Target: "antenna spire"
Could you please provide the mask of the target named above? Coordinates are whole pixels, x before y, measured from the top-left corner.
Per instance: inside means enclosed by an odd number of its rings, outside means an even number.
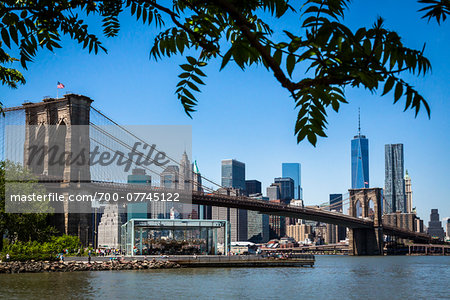
[[[360,108],[358,108],[358,136],[362,135],[360,133],[361,129],[360,124]]]

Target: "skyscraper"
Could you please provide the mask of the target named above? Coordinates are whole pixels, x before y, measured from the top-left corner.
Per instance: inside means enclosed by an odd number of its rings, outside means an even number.
[[[247,195],[258,194],[262,193],[261,182],[257,180],[247,180],[245,181],[246,187],[246,191]]]
[[[185,150],[183,154],[182,153],[182,158],[180,162],[179,173],[179,181],[178,186],[180,190],[192,190],[192,176],[193,178],[192,170],[192,166]]]
[[[269,235],[270,239],[278,239],[285,236],[286,230],[286,217],[282,216],[273,215],[269,215]],[[282,201],[280,200],[269,200],[270,202],[277,203],[282,203]]]
[[[280,197],[279,199],[283,202],[287,204],[289,204],[292,199],[294,199],[294,180],[288,177],[289,178],[275,178],[274,180],[275,184],[279,184],[280,188]]]
[[[291,178],[294,182],[294,195],[295,199],[302,199],[301,186],[301,164],[299,163],[282,163],[282,177],[285,178]]]
[[[450,218],[447,218],[446,223],[446,235],[449,239],[450,237]]]
[[[247,210],[243,209],[234,208],[220,207],[212,206],[212,219],[217,220],[226,220],[230,222],[230,234],[231,242],[246,241],[248,237],[248,219]],[[241,189],[229,188],[221,188],[216,191],[220,194],[227,194],[233,196],[240,196],[242,191]],[[222,241],[223,235],[223,231],[219,235],[218,239]]]
[[[428,229],[428,234],[434,238],[441,240],[443,240],[444,236],[444,232],[441,221],[439,216],[438,209],[431,209],[430,219]]]
[[[128,203],[127,208],[127,221],[128,221],[134,218],[147,218],[150,211],[148,208],[152,204],[145,202],[140,203]],[[146,185],[151,185],[151,176],[146,174],[145,170],[140,168],[136,168],[132,170],[132,174],[128,176],[127,181],[129,184]]]
[[[406,213],[407,204],[406,203],[404,173],[404,163],[403,144],[387,144],[385,147],[385,185],[384,194],[386,206],[384,210],[388,213],[401,212]]]
[[[212,211],[213,219],[229,220],[230,224],[231,242],[239,241],[243,241],[247,240],[247,229],[248,223],[247,210],[242,209],[218,207],[213,207]],[[237,195],[245,191],[246,187],[245,178],[245,164],[234,159],[222,160],[222,186],[226,188],[231,188],[233,189],[228,191]]]
[[[278,184],[271,184],[271,186],[267,187],[266,192],[267,196],[269,199],[270,200],[276,200],[280,199],[280,185]]]
[[[246,189],[245,180],[245,164],[234,159],[227,159],[222,161],[222,186],[226,187],[230,187],[244,190]]]
[[[248,236],[248,241],[255,243],[264,243],[269,241],[269,216],[265,214],[262,214],[258,212],[249,210],[247,213],[248,228],[247,232]],[[252,193],[254,196],[251,197],[255,199],[268,201],[269,199],[266,197],[261,196],[261,192],[257,193]]]
[[[335,227],[331,227],[327,225],[328,236],[326,237],[331,238],[333,239],[328,242],[331,243],[333,242],[336,243],[346,238],[346,228],[342,226],[335,225],[331,225]],[[330,194],[329,197],[330,201],[329,199],[330,211],[344,212],[343,211],[343,195],[341,194]]]
[[[405,187],[406,205],[406,211],[407,213],[411,213],[413,212],[412,197],[412,193],[411,178],[408,173],[408,170],[406,170],[406,174],[404,179],[405,181]]]
[[[369,152],[368,139],[363,135],[361,135],[360,126],[360,118],[358,113],[358,133],[351,142],[351,179],[352,183],[351,185],[352,189],[365,188],[369,188]]]
[[[343,211],[343,204],[342,206],[343,195],[341,194],[330,194],[329,197],[330,201],[329,199],[330,210],[335,210],[341,212]]]
[[[179,167],[175,165],[168,165],[160,175],[160,183],[161,187],[169,189],[179,189],[179,176],[180,172]],[[170,215],[170,209],[173,204],[172,202],[165,202],[160,201],[152,203],[152,219],[169,219]]]

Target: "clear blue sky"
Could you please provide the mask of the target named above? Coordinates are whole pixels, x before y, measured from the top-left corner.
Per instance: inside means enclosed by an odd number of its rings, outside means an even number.
[[[372,187],[384,187],[384,145],[388,143],[403,143],[405,148],[405,165],[412,179],[413,201],[420,217],[428,221],[431,208],[438,208],[442,218],[450,216],[450,209],[448,188],[450,112],[448,100],[450,57],[447,52],[450,47],[450,20],[440,26],[421,20],[416,1],[384,1],[353,1],[344,21],[353,28],[360,26],[371,26],[379,15],[385,19],[387,27],[398,32],[407,46],[418,49],[426,42],[426,53],[434,67],[431,75],[410,79],[430,103],[432,111],[431,121],[423,111],[416,119],[413,111],[403,112],[403,102],[393,106],[393,95],[380,96],[361,89],[348,89],[346,93],[350,104],[341,106],[339,114],[329,111],[328,138],[319,139],[316,149],[305,141],[298,145],[293,133],[296,114],[293,101],[286,92],[264,68],[252,68],[244,72],[231,64],[220,73],[218,63],[207,66],[207,85],[199,97],[200,103],[192,121],[186,116],[174,93],[182,58],[164,59],[158,62],[149,59],[149,51],[156,32],[153,27],[149,28],[139,25],[124,14],[122,30],[118,38],[103,40],[110,54],[90,55],[73,41],[64,40],[63,47],[54,53],[42,50],[24,73],[28,83],[16,90],[0,87],[1,101],[7,106],[16,106],[27,100],[37,102],[47,95],[56,96],[56,81],[66,84],[66,91],[87,95],[93,99],[95,106],[121,124],[190,124],[193,129],[193,154],[203,175],[220,183],[220,160],[227,158],[235,158],[246,163],[247,179],[262,180],[264,190],[281,172],[281,162],[300,162],[302,166],[302,185],[306,205],[327,202],[329,193],[345,193],[350,186],[350,141],[357,132],[357,111],[360,106],[362,133],[369,137],[370,157],[370,181]],[[291,18],[291,22],[275,24],[275,28],[296,28],[296,18]]]

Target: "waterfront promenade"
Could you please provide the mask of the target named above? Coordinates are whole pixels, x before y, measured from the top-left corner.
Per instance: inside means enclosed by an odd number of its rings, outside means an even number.
[[[118,256],[104,257],[98,257],[92,258],[91,262],[102,262],[123,260],[124,262],[143,261],[149,261],[172,262],[184,267],[284,267],[302,267],[306,266],[310,267],[314,266],[315,259],[314,255],[308,254],[296,254],[289,257],[265,257],[258,255],[219,256],[217,255],[198,255],[200,256],[184,255],[158,256],[130,256],[122,257]],[[87,262],[87,257],[67,257],[66,262],[74,261],[78,262],[82,261]]]
[[[226,268],[235,267],[244,268],[267,267],[313,267],[315,260],[314,256],[310,254],[297,254],[299,255],[265,257],[256,255],[240,256],[193,256],[183,255],[177,256],[149,257],[145,256],[131,257],[99,257],[90,260],[86,257],[69,257],[62,261],[47,261],[5,262],[0,263],[0,273],[29,273],[52,272],[105,271],[137,270],[154,269],[191,268]]]

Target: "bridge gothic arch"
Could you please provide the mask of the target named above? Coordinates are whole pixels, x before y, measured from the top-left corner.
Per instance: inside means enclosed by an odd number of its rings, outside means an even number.
[[[372,198],[369,198],[367,209],[366,215],[371,219],[373,220],[375,215],[374,204],[374,202]]]
[[[349,228],[349,246],[350,254],[355,255],[381,255],[383,250],[383,232],[382,223],[381,200],[381,188],[365,188],[361,189],[349,189],[350,207],[349,211],[352,217],[359,217],[358,212],[358,206],[361,205],[361,217],[364,218],[373,220],[373,228]]]

